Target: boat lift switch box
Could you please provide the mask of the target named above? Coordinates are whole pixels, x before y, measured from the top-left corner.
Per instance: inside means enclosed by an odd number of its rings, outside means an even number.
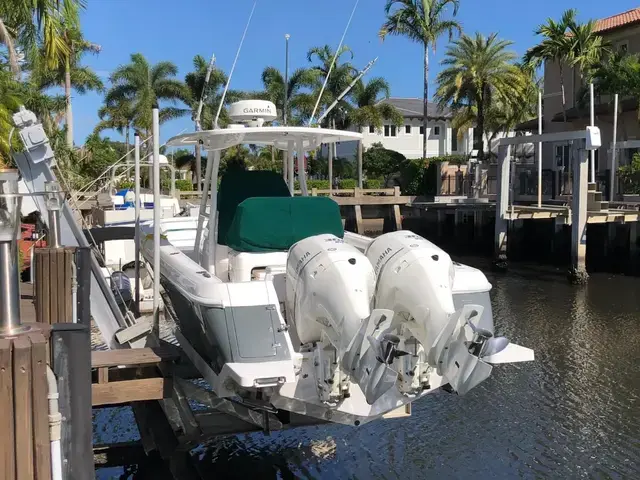
[[[596,150],[601,147],[601,135],[599,127],[593,126],[587,126],[586,129],[587,134],[586,135],[586,150]]]

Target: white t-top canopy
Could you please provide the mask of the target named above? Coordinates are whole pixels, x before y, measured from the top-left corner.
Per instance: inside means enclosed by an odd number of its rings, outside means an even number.
[[[172,138],[167,142],[167,146],[184,146],[193,145],[201,141],[206,150],[219,150],[226,149],[239,144],[274,145],[279,150],[287,150],[290,142],[294,142],[295,148],[298,149],[298,142],[302,139],[304,151],[316,149],[322,144],[362,140],[362,134],[357,132],[318,128],[281,126],[283,127],[263,127],[231,128],[195,132],[179,135]]]

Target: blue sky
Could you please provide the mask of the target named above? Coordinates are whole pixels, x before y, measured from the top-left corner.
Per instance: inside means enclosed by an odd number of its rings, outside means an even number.
[[[96,70],[107,83],[108,74],[116,67],[127,62],[131,53],[140,52],[152,62],[168,60],[177,64],[181,79],[191,69],[193,55],[200,54],[208,59],[215,51],[218,66],[229,72],[254,0],[88,0],[87,10],[83,13],[82,26],[87,39],[102,46],[102,51],[98,56],[87,55],[83,62]],[[339,42],[356,0],[259,0],[231,85],[235,89],[259,89],[261,72],[268,64],[284,69],[284,34],[290,33],[290,70],[307,65],[306,52],[312,46],[328,44],[335,48]],[[500,37],[514,42],[512,47],[519,55],[536,42],[533,30],[548,17],[558,18],[566,8],[577,7],[581,19],[601,18],[640,6],[639,0],[617,0],[613,2],[578,2],[574,0],[462,0],[458,18],[467,34],[479,31],[486,35],[497,31]],[[379,61],[366,77],[381,76],[390,81],[393,97],[421,97],[423,72],[421,47],[403,38],[388,38],[383,44],[376,35],[384,19],[384,0],[361,0],[344,43],[354,50],[354,64],[360,68],[378,55]],[[80,145],[98,122],[96,113],[102,102],[101,95],[92,93],[82,96],[74,94],[75,142]],[[162,125],[162,141],[192,126],[189,117]],[[442,37],[435,56],[431,57],[431,90],[448,40]],[[104,132],[108,137],[117,138],[117,132]]]

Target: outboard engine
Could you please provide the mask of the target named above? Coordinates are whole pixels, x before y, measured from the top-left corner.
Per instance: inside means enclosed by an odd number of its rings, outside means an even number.
[[[304,351],[313,351],[319,396],[324,403],[333,405],[349,394],[350,369],[345,368],[344,355],[363,324],[369,320],[371,303],[375,282],[373,268],[368,259],[358,250],[334,235],[324,234],[303,239],[292,246],[288,254],[286,285],[286,310],[288,323],[293,326]]]
[[[510,344],[506,337],[493,337],[493,332],[478,328],[478,321],[482,316],[484,308],[480,305],[466,305],[455,311],[452,292],[455,273],[455,267],[449,255],[444,251],[424,238],[409,231],[397,231],[380,236],[369,245],[366,255],[374,266],[377,279],[374,308],[392,310],[394,319],[384,331],[376,328],[371,341],[380,352],[395,348],[398,361],[394,363],[389,358],[380,360],[379,369],[390,369],[392,365],[397,366],[400,376],[411,376],[411,369],[427,376],[426,370],[434,369],[458,394],[463,394],[490,376],[492,368],[489,363],[533,360],[533,350]],[[509,346],[507,355],[497,356]],[[396,343],[389,348],[389,337]],[[407,346],[408,342],[413,345],[413,352]]]

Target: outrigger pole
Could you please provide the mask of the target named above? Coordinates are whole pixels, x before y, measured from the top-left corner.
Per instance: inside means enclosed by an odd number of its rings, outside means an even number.
[[[351,90],[356,84],[373,66],[377,62],[378,58],[377,56],[375,59],[371,61],[364,67],[350,84],[315,122],[320,125],[322,121],[337,105]]]

